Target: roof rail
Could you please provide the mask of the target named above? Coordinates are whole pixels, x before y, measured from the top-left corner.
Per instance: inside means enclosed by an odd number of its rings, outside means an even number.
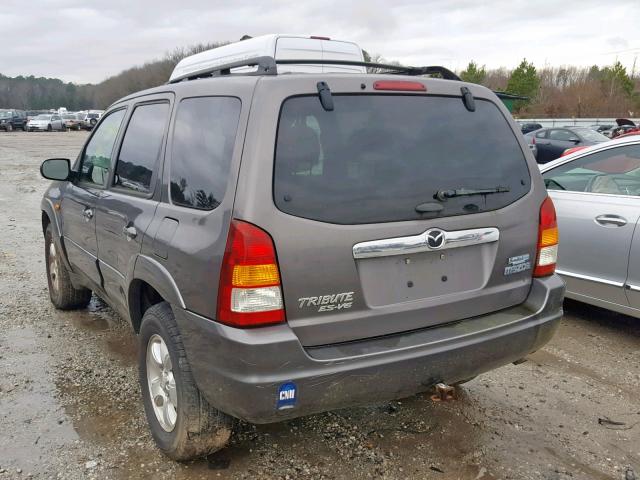
[[[267,56],[261,56],[252,58],[214,66],[215,67],[209,67],[177,77],[167,83],[176,83],[185,80],[192,80],[198,78],[222,75],[231,75],[230,70],[234,68],[258,66],[257,71],[243,73],[243,75],[277,75],[277,70],[276,63],[273,57]]]
[[[283,59],[281,60],[275,59],[276,64],[303,64],[312,65],[316,64],[323,65],[340,65],[359,66],[384,70],[390,70],[390,74],[396,74],[414,76],[440,74],[443,79],[460,81],[462,80],[453,72],[441,66],[427,66],[417,67],[367,62],[362,62],[346,60],[318,59],[307,60],[303,59]]]
[[[461,81],[460,77],[445,67],[439,66],[427,66],[417,67],[376,63],[345,60],[319,59],[283,59],[277,60],[269,56],[261,56],[206,68],[173,79],[168,83],[176,83],[185,80],[191,80],[204,77],[224,75],[230,75],[233,68],[258,66],[257,70],[253,72],[241,73],[245,75],[277,75],[277,64],[288,65],[304,64],[309,65],[338,65],[359,66],[373,69],[386,70],[391,74],[415,76],[436,74],[447,80]]]

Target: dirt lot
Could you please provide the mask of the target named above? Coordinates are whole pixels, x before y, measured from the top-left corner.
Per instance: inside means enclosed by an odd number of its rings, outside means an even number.
[[[476,379],[459,389],[459,400],[436,404],[426,394],[390,403],[333,412],[269,426],[243,425],[229,448],[207,459],[188,464],[172,463],[156,451],[144,422],[135,362],[138,342],[126,324],[95,296],[88,311],[60,312],[51,308],[47,293],[39,203],[47,183],[38,176],[40,161],[53,156],[75,158],[86,133],[0,133],[0,406],[0,478],[179,478],[322,478],[355,479],[367,478],[490,479],[624,479],[628,467],[640,478],[640,321],[579,304],[567,303],[565,319],[553,341],[523,364],[507,366]]]

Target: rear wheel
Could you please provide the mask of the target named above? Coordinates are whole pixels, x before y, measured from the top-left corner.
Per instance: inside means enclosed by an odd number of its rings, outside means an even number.
[[[168,303],[162,302],[147,309],[143,317],[140,332],[139,367],[139,376],[145,411],[152,435],[157,445],[166,455],[175,460],[189,460],[210,454],[224,447],[230,438],[232,427],[231,417],[211,407],[196,386],[173,313]]]
[[[77,289],[72,284],[67,270],[62,260],[60,252],[53,238],[51,225],[48,225],[45,234],[45,253],[47,277],[50,297],[51,301],[56,308],[65,310],[83,308],[87,306],[91,298],[91,290],[84,288]]]
[[[13,127],[11,123],[8,123],[6,126],[6,130],[7,132],[11,132],[13,129]]]
[[[25,122],[23,125],[23,131],[27,132],[28,130],[27,124]]]

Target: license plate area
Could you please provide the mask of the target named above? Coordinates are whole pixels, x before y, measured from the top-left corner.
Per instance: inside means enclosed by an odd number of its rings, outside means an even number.
[[[452,249],[356,260],[366,303],[370,306],[374,307],[444,296],[483,288],[486,284],[493,268],[498,242],[488,244],[475,245]]]

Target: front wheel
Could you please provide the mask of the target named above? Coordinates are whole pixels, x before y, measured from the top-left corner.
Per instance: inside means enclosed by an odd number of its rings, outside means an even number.
[[[6,131],[9,132],[10,132],[14,129],[13,128],[12,124],[8,123],[6,127]]]
[[[48,225],[45,234],[45,252],[46,268],[49,292],[51,301],[56,308],[64,310],[77,309],[86,307],[90,301],[92,292],[89,289],[83,288],[76,289],[71,282],[69,274],[61,257],[61,252],[57,246],[53,238],[51,225]]]
[[[27,132],[28,130],[27,124],[25,124],[27,123],[23,124],[23,131]]]
[[[230,438],[232,427],[232,418],[210,406],[199,390],[194,381],[174,315],[169,304],[163,302],[152,306],[144,313],[140,330],[139,377],[146,416],[153,437],[160,450],[174,460],[184,461],[208,455],[224,447]]]
[[[50,132],[52,131],[52,126],[50,123],[47,127],[47,131]]]

